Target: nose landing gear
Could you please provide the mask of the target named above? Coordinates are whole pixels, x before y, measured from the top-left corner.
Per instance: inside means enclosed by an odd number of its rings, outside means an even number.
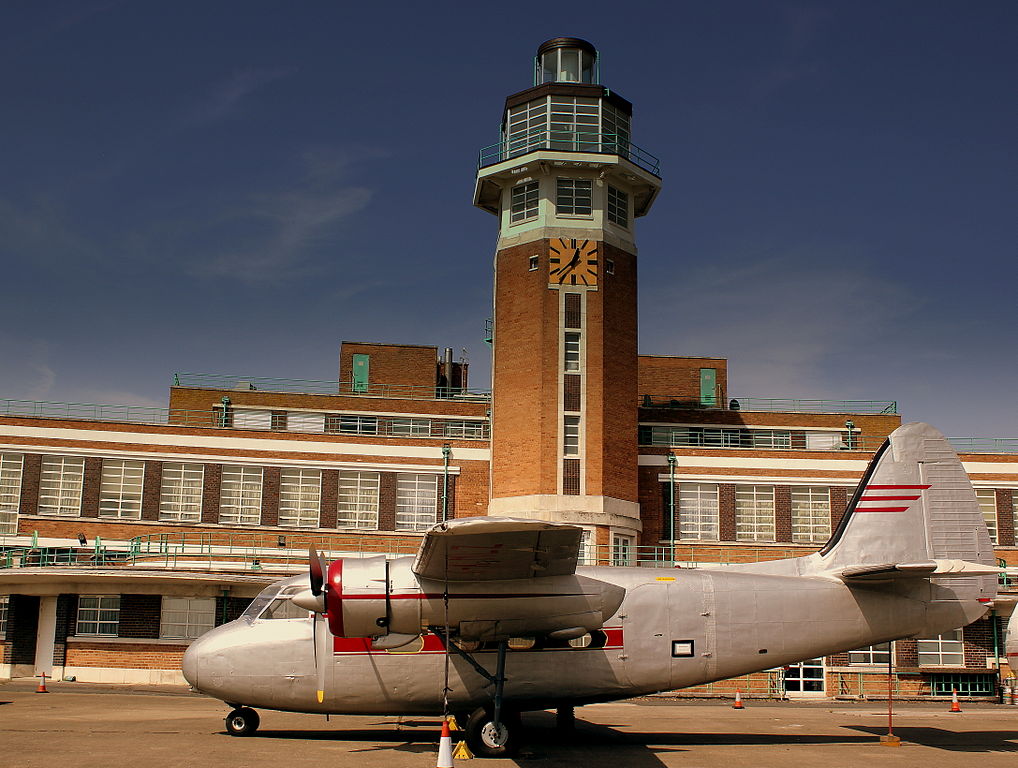
[[[247,707],[239,707],[230,712],[225,719],[226,731],[233,736],[251,736],[257,729],[260,722],[260,718],[256,711]]]

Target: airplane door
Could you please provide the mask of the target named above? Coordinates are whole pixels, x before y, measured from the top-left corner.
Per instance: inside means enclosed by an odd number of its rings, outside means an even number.
[[[623,630],[624,646],[618,657],[622,662],[622,671],[627,684],[634,687],[653,689],[658,687],[657,682],[663,678],[668,682],[668,660],[670,651],[669,616],[672,582],[666,581],[657,581],[628,589],[620,614]]]
[[[676,571],[676,579],[671,588],[671,603],[669,647],[672,687],[677,688],[695,684],[714,675],[717,664],[716,655],[716,603],[713,577],[708,573],[691,570]]]

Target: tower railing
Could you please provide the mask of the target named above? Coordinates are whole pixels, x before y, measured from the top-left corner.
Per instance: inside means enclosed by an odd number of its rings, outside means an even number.
[[[483,148],[479,151],[478,168],[485,167],[541,149],[556,151],[615,155],[626,159],[656,176],[660,176],[660,162],[657,157],[632,143],[627,135],[601,132],[558,130],[544,128],[513,135],[506,139]]]

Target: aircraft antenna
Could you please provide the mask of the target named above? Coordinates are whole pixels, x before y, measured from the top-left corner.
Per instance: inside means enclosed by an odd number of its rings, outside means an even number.
[[[444,615],[444,648],[445,652],[444,665],[443,708],[443,721],[449,717],[449,694],[450,652],[449,601],[449,582],[448,575],[449,569],[448,560],[450,546],[445,546],[444,551],[444,589],[443,593]]]

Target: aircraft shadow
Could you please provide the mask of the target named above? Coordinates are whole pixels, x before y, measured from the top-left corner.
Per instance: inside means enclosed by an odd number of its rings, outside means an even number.
[[[1018,752],[1018,731],[954,731],[928,727],[894,727],[894,733],[903,741],[950,751],[965,752]],[[886,729],[870,726],[856,726],[852,729],[878,735],[885,734]]]
[[[827,734],[777,734],[742,732],[713,733],[675,732],[625,732],[621,723],[597,724],[577,719],[573,733],[562,733],[555,726],[555,714],[548,712],[538,712],[525,715],[526,731],[523,748],[514,762],[522,768],[546,761],[558,765],[588,765],[596,762],[595,756],[603,758],[605,748],[611,748],[613,763],[631,768],[663,768],[657,754],[685,752],[704,746],[761,746],[847,744],[873,744],[885,731],[882,727],[853,725],[844,727],[859,734],[854,736],[842,730]],[[434,753],[437,749],[437,734],[439,721],[430,719],[397,721],[386,718],[372,724],[382,729],[326,730],[259,730],[253,738],[260,738],[361,742],[365,746],[351,750],[355,752],[396,751],[414,753]],[[1014,731],[953,731],[928,727],[901,727],[894,731],[904,742],[955,752],[1018,752],[1018,734]]]

